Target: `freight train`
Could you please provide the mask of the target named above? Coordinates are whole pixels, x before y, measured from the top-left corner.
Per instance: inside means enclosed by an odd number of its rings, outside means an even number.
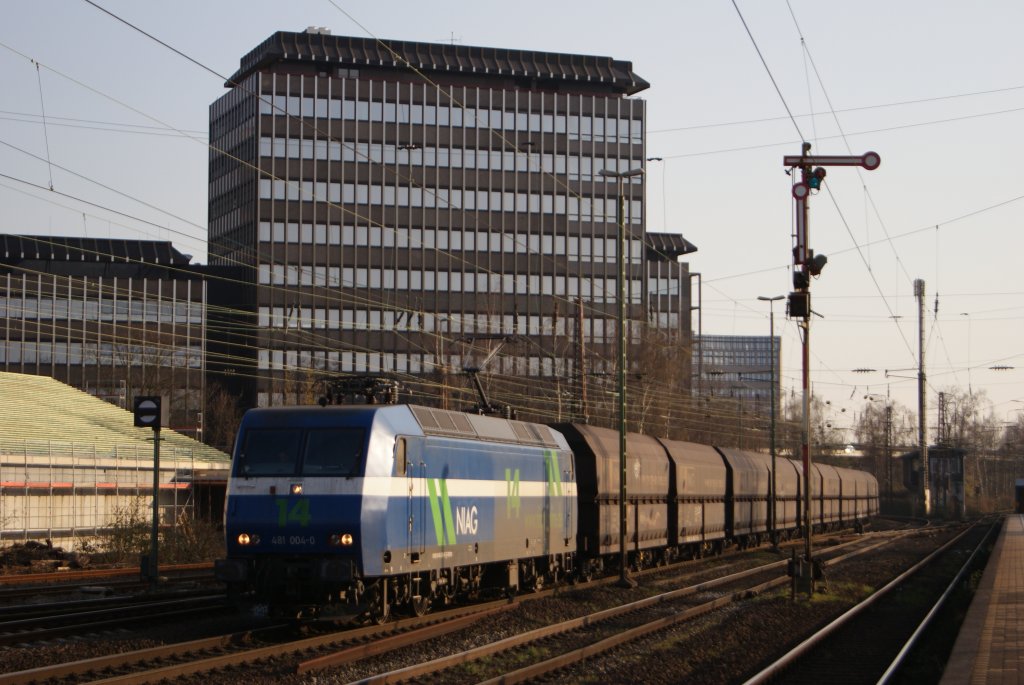
[[[585,579],[620,567],[619,432],[573,423],[546,425],[411,405],[367,405],[254,409],[244,415],[236,441],[225,509],[226,558],[215,563],[216,575],[240,603],[257,603],[276,616],[311,618],[363,613],[380,623],[396,609],[420,616],[432,605],[491,592],[515,592],[565,580]],[[774,534],[771,528],[771,459],[764,454],[631,434],[626,436],[626,561],[635,568],[718,552],[729,545],[746,546],[799,533],[803,519],[802,468],[799,462],[777,458]],[[811,516],[815,530],[862,525],[878,510],[877,481],[865,472],[813,464]]]

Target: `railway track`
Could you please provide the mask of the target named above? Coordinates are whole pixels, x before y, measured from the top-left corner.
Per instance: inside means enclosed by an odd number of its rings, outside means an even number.
[[[418,683],[444,683],[481,682],[493,685],[535,681],[615,649],[634,640],[785,585],[791,581],[785,572],[787,560],[779,560],[717,578],[661,593],[619,606],[540,628],[456,654],[354,680],[361,685],[377,685],[414,680]],[[892,537],[880,541],[854,540],[829,548],[832,555],[849,547],[859,548],[834,557],[826,563],[835,564],[890,542]],[[466,667],[467,663],[485,659],[487,663]],[[299,673],[309,670],[308,664],[299,664]]]
[[[227,668],[264,668],[296,674],[336,667],[386,653],[397,653],[410,646],[434,640],[453,631],[470,630],[501,614],[516,610],[524,600],[572,596],[574,589],[562,586],[525,596],[514,602],[502,601],[375,626],[338,631],[334,630],[295,640],[293,632],[274,626],[197,640],[0,675],[0,683],[91,682],[100,673],[111,683],[144,683],[217,672]],[[713,591],[735,599],[757,591],[757,583],[732,589],[715,587],[759,574],[774,573],[773,587],[788,581],[784,574],[786,561],[782,559],[731,574],[733,578],[695,582],[685,589],[659,593],[656,599],[645,600],[653,609],[670,615],[692,610],[694,616],[715,607],[693,608],[693,600],[685,607],[677,603],[683,598]],[[638,577],[650,576],[651,592],[671,581],[674,573],[678,587],[679,574],[721,574],[750,563],[745,554],[740,553],[724,557],[686,562],[670,567],[657,567],[638,573]],[[886,532],[861,537],[828,549],[839,550],[854,545],[862,547],[874,540],[888,541],[900,533]],[[598,622],[592,617],[583,617],[583,623],[605,623],[606,636],[628,629],[608,622],[611,617]],[[596,588],[615,582],[616,578],[606,578],[579,588]],[[78,626],[66,634],[79,633],[88,628]],[[700,570],[706,562],[718,568]],[[631,610],[642,613],[644,604]],[[708,602],[696,602],[698,607]]]
[[[227,605],[222,592],[194,591],[162,595],[158,597],[134,596],[8,607],[3,612],[4,619],[0,624],[0,646],[36,642],[72,635],[119,628],[156,619],[180,618],[224,609]]]
[[[1000,523],[970,527],[798,645],[747,681],[746,685],[759,685],[770,682],[791,683],[816,683],[826,680],[832,683],[890,682],[896,679],[908,656],[931,621],[968,572],[973,568],[982,552],[994,539]]]
[[[0,575],[0,590],[29,585],[35,586],[87,582],[94,582],[127,577],[139,577],[140,569],[132,566],[124,568],[94,569],[67,571],[57,571],[42,573]],[[205,575],[212,572],[214,565],[210,562],[161,566],[159,572],[161,576],[178,577],[190,574]]]
[[[54,665],[0,675],[0,685],[15,685],[87,679],[108,684],[151,683],[215,671],[235,666],[245,666],[292,655],[327,655],[340,650],[355,650],[367,657],[408,642],[433,638],[464,627],[470,623],[511,609],[516,603],[503,600],[424,617],[405,619],[383,625],[331,631],[300,639],[287,639],[294,634],[289,625],[282,624],[226,635]],[[94,680],[98,674],[107,675],[101,681]]]
[[[100,586],[111,593],[128,594],[150,590],[153,584],[139,576],[139,568],[117,568],[26,574],[0,575],[0,605],[9,605],[16,602],[39,601],[45,597],[68,596],[98,590]],[[211,563],[203,563],[160,567],[161,585],[171,585],[190,582],[205,584],[215,583]]]

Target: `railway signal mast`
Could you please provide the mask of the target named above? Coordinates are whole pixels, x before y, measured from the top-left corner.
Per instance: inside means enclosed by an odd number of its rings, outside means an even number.
[[[794,581],[812,598],[814,590],[814,568],[811,546],[812,520],[811,514],[810,399],[809,365],[810,357],[810,321],[811,317],[810,280],[812,276],[818,276],[827,262],[827,257],[821,254],[817,255],[809,248],[808,233],[808,200],[813,191],[819,190],[827,172],[825,166],[850,166],[873,170],[880,166],[880,156],[874,152],[868,152],[861,156],[810,155],[811,143],[803,142],[800,156],[784,156],[784,166],[791,170],[800,169],[800,179],[792,185],[792,193],[795,203],[795,225],[793,256],[794,261],[793,280],[794,291],[789,294],[788,313],[791,318],[800,320],[797,325],[802,329],[802,444],[804,536],[805,546],[803,558],[793,567]]]

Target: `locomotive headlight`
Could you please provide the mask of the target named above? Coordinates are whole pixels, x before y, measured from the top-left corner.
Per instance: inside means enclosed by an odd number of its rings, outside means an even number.
[[[353,544],[354,540],[353,536],[347,532],[343,534],[332,534],[330,537],[330,544],[333,546],[350,546]]]
[[[301,495],[303,490],[302,484],[291,484],[290,491],[292,495]]]
[[[252,541],[250,537],[247,533],[242,533],[238,535],[237,541],[239,545],[245,546],[249,545]]]

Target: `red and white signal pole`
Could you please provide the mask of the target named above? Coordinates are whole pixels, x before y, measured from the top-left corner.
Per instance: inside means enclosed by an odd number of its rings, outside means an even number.
[[[794,570],[795,577],[805,581],[801,584],[811,598],[814,591],[814,569],[811,545],[812,521],[811,511],[810,402],[810,321],[812,312],[810,298],[810,277],[819,275],[827,260],[826,255],[816,255],[808,246],[808,200],[812,192],[819,189],[826,175],[826,166],[858,166],[870,171],[880,166],[880,156],[874,152],[868,152],[861,156],[810,156],[811,143],[803,142],[801,156],[784,156],[784,167],[800,170],[800,180],[792,185],[792,193],[795,203],[795,244],[793,250],[794,268],[793,277],[794,291],[789,294],[789,317],[802,320],[798,324],[802,331],[802,445],[804,532],[805,545],[804,557]]]

